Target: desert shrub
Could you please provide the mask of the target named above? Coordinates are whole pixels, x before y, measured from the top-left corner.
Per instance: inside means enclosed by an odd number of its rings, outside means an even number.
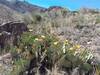
[[[66,16],[69,11],[70,13],[70,10],[66,8],[63,8],[61,11],[63,17],[65,17]]]
[[[21,65],[23,69],[23,65],[27,64],[26,63],[20,62],[21,61],[20,60],[23,61],[22,59],[24,59],[26,61],[30,60],[30,61],[32,60],[36,62],[31,63],[37,66],[31,68],[31,70],[27,70],[30,72],[32,69],[36,68],[36,73],[39,72],[40,72],[41,67],[45,69],[45,70],[49,69],[48,70],[54,71],[53,70],[55,67],[55,65],[58,71],[65,69],[63,68],[69,68],[71,70],[77,67],[78,67],[86,73],[90,71],[90,70],[94,68],[92,68],[92,64],[87,62],[93,59],[93,56],[91,52],[88,52],[90,51],[86,49],[82,49],[80,45],[76,45],[72,43],[68,40],[60,41],[56,36],[50,35],[34,35],[30,32],[26,32],[28,33],[24,33],[21,38],[21,41],[20,41],[18,49],[16,49],[16,51],[19,55],[20,53],[20,59],[19,61],[19,62],[17,61],[19,63],[20,63],[20,67]],[[31,67],[31,66],[32,65],[28,66]]]
[[[18,60],[14,60],[14,63],[12,73],[11,71],[10,75],[22,75],[23,73],[24,70],[25,72],[27,65],[25,64],[28,64],[28,60],[22,59],[24,58],[19,58]]]
[[[96,24],[100,23],[100,16],[97,16],[96,19]]]

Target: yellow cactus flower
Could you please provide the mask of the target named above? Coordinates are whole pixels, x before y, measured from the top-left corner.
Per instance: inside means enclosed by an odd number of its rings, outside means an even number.
[[[79,45],[74,46],[78,49],[82,46]]]
[[[40,42],[44,40],[40,38],[35,38],[35,41],[40,41]]]
[[[40,39],[36,38],[35,37],[35,41],[38,41]]]
[[[68,42],[67,38],[65,41],[66,42]]]
[[[43,38],[45,38],[45,36],[43,35],[40,36]]]
[[[64,42],[67,46],[69,43],[68,42],[70,41],[66,40]]]
[[[54,42],[54,45],[57,45],[58,43],[59,42]]]
[[[72,47],[70,48],[68,49],[70,50],[74,50],[74,48]]]

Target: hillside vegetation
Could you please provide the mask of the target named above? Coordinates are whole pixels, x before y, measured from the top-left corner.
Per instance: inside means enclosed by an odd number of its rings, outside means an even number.
[[[3,75],[100,75],[100,57],[99,59],[100,53],[99,55],[100,49],[100,10],[94,9],[83,8],[79,10],[75,11],[71,11],[68,9],[57,6],[54,6],[47,9],[42,9],[38,11],[22,12],[17,11],[14,9],[10,8],[7,10],[8,8],[1,5],[2,9],[6,9],[2,11],[0,11],[0,16],[5,18],[0,18],[6,20],[0,24],[0,49],[1,53],[0,60],[0,74]],[[10,12],[8,13],[9,9],[10,10],[15,11],[14,13]],[[2,15],[2,12],[4,12],[9,15]],[[9,23],[6,22],[6,21],[10,22],[8,20],[13,21]],[[12,13],[14,16],[9,17]],[[2,48],[2,43],[5,45]],[[16,24],[16,19],[18,19],[18,20]],[[9,39],[14,41],[8,41]],[[21,21],[24,23],[19,23]],[[3,41],[8,43],[3,43]],[[7,40],[2,40],[2,39],[6,39]],[[7,20],[5,19],[7,16]],[[14,14],[17,13],[16,15]],[[6,24],[1,24],[4,23]],[[9,37],[8,35],[9,32]]]

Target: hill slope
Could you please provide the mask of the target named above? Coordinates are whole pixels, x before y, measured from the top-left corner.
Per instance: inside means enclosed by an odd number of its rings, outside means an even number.
[[[39,12],[44,9],[46,9],[38,6],[32,5],[27,2],[18,1],[14,2],[12,1],[14,0],[8,1],[10,0],[0,0],[0,24],[11,21],[22,21],[23,19],[23,14],[28,13],[29,13],[28,16],[32,11]]]

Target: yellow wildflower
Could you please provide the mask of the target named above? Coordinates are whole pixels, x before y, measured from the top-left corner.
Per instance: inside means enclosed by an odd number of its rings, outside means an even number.
[[[54,42],[54,45],[57,45],[58,43],[59,42]]]
[[[64,42],[67,46],[69,41],[67,40],[66,40]]]
[[[74,46],[78,49],[82,46],[79,45]]]
[[[40,38],[35,38],[35,41],[40,41],[40,42],[44,40]]]
[[[35,37],[35,41],[38,41],[40,39],[36,38]]]
[[[68,40],[65,40],[66,43],[68,43]]]
[[[70,50],[74,50],[74,48],[72,47],[70,48],[68,49]]]
[[[45,38],[45,36],[43,35],[40,36],[43,38]]]

